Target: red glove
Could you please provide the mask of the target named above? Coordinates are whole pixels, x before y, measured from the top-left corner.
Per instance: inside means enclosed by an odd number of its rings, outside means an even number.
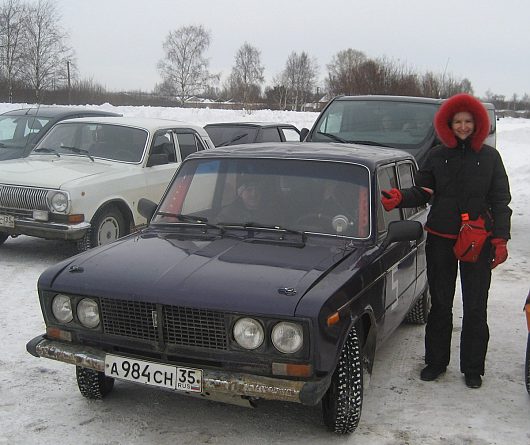
[[[386,211],[389,211],[397,207],[401,203],[402,199],[402,195],[399,189],[394,188],[386,191],[385,190],[381,191],[382,196],[381,201]]]
[[[491,265],[492,270],[501,263],[505,262],[508,256],[507,247],[507,240],[500,238],[495,238],[490,241],[493,247],[493,252],[494,256]]]

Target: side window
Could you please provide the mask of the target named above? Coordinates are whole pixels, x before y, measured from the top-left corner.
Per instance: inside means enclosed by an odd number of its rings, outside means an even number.
[[[198,141],[193,133],[175,133],[176,136],[181,156],[181,161],[191,154],[203,149],[203,148],[199,141]]]
[[[173,137],[171,131],[163,131],[155,135],[153,144],[151,154],[166,154],[168,157],[168,163],[173,163],[177,162],[175,147]]]
[[[413,177],[413,167],[412,163],[406,162],[408,163],[402,163],[397,166],[399,178],[399,188],[408,188],[414,186]],[[408,219],[418,211],[418,208],[403,208],[404,218]]]
[[[259,135],[256,141],[257,142],[281,142],[281,137],[277,128],[263,128],[259,133]]]
[[[398,187],[395,169],[394,166],[385,166],[387,167],[380,168],[377,173],[377,197],[376,202],[378,203],[377,216],[378,233],[382,233],[387,231],[388,224],[393,221],[397,221],[401,219],[400,209],[397,208],[387,212],[383,207],[380,200],[381,190],[386,190]]]
[[[292,128],[283,128],[279,131],[282,131],[286,142],[299,142],[300,140],[300,136],[299,132]]]

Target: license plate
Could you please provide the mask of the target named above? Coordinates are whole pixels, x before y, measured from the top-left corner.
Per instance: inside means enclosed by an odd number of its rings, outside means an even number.
[[[1,227],[5,227],[14,228],[14,216],[10,215],[6,215],[0,214],[0,225]]]
[[[105,358],[105,375],[109,377],[140,383],[182,391],[198,393],[202,393],[202,369],[197,369],[173,366],[107,354]]]

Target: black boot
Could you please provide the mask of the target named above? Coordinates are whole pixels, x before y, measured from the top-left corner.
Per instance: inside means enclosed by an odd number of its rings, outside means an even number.
[[[472,388],[480,388],[482,384],[482,380],[480,375],[478,374],[472,374],[466,373],[465,376],[465,382],[467,387]]]
[[[428,365],[421,371],[420,375],[420,379],[424,381],[432,381],[439,377],[442,374],[446,372],[446,367],[437,366],[433,365]]]

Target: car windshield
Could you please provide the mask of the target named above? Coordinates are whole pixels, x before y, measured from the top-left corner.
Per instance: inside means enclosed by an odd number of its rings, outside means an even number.
[[[365,167],[352,163],[289,159],[195,159],[184,161],[160,206],[152,224],[172,224],[182,222],[181,215],[189,215],[226,228],[235,227],[265,227],[329,235],[365,238],[370,236],[369,172]]]
[[[206,125],[205,129],[216,147],[223,146],[240,144],[251,143],[255,141],[258,132],[258,128],[246,126],[230,125],[216,125],[210,126]]]
[[[101,158],[111,160],[129,162],[139,162],[142,158],[147,139],[147,131],[141,129],[109,124],[91,123],[69,123],[65,122],[55,126],[33,150],[32,154],[48,154],[52,153],[59,156],[68,155],[73,156],[88,155],[94,158]]]
[[[432,134],[433,130],[432,121],[439,105],[403,101],[355,100],[336,100],[323,112],[316,124],[311,140],[315,142],[322,141],[340,141],[373,145],[378,145],[403,149],[412,149],[419,148],[424,140]]]
[[[28,144],[36,141],[41,130],[49,123],[50,119],[42,117],[30,116],[14,116],[4,115],[0,117],[0,147],[19,148],[24,148]]]

